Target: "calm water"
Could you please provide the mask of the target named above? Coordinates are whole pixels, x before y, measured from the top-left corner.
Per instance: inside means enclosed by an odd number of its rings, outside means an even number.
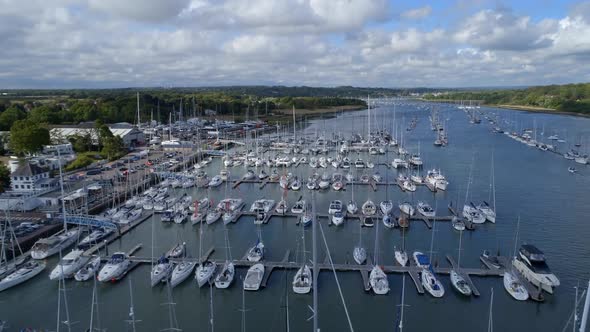
[[[498,218],[496,224],[486,224],[464,234],[461,264],[468,267],[480,267],[478,258],[483,249],[499,249],[504,253],[512,252],[517,216],[521,217],[520,242],[534,243],[545,252],[550,265],[562,282],[555,295],[547,297],[544,303],[514,301],[504,290],[500,278],[472,278],[483,296],[467,299],[456,294],[447,277],[442,277],[446,290],[444,298],[436,300],[428,295],[418,295],[410,278],[406,279],[406,304],[404,326],[407,331],[449,330],[462,331],[486,330],[490,293],[494,289],[494,326],[497,331],[561,331],[573,308],[574,288],[580,282],[583,286],[590,276],[590,203],[587,192],[590,185],[590,168],[578,165],[579,174],[569,174],[566,169],[574,164],[557,155],[530,148],[501,134],[493,134],[488,124],[471,125],[465,113],[447,106],[436,106],[447,121],[450,145],[441,149],[433,146],[434,134],[430,129],[427,111],[413,105],[397,106],[396,118],[398,123],[408,122],[413,116],[419,119],[416,129],[408,133],[403,126],[405,146],[412,151],[420,149],[426,169],[434,167],[441,169],[450,182],[449,191],[434,195],[422,187],[413,195],[402,193],[397,187],[373,192],[366,186],[355,187],[355,197],[359,205],[369,197],[377,203],[387,196],[395,202],[403,200],[428,200],[442,214],[447,214],[446,206],[450,200],[463,202],[470,168],[473,160],[473,179],[470,189],[470,200],[477,202],[489,198],[490,168],[493,151],[495,163]],[[134,269],[120,284],[99,284],[100,319],[103,328],[113,331],[129,330],[125,322],[129,309],[129,278],[133,281],[135,308],[139,331],[157,331],[169,326],[166,291],[164,287],[149,288],[149,265]],[[8,320],[12,330],[27,327],[55,330],[58,285],[48,279],[49,272],[57,262],[57,257],[48,260],[49,268],[40,276],[19,287],[0,293],[0,319]],[[364,293],[361,276],[357,271],[337,274],[355,331],[396,330],[401,292],[401,275],[389,275],[391,291],[386,297]],[[157,217],[145,222],[120,240],[110,245],[109,250],[127,250],[141,242],[144,247],[135,255],[148,257],[152,255],[151,234],[155,230],[154,254],[158,256],[180,240],[188,242],[191,256],[198,256],[198,228],[190,225],[163,224]],[[278,270],[272,273],[267,289],[245,294],[247,330],[270,331],[285,331],[285,272]],[[590,119],[483,108],[486,112],[494,112],[517,128],[536,127],[547,136],[555,132],[571,141],[590,138]],[[199,289],[193,281],[188,281],[172,290],[179,326],[186,331],[208,331],[210,290],[206,287]],[[291,249],[291,261],[301,261],[301,232],[292,219],[273,218],[262,230],[267,260],[281,260],[286,250]],[[323,331],[345,331],[348,327],[342,302],[332,273],[326,271],[319,274],[319,323]],[[246,269],[238,269],[237,278],[229,290],[212,290],[216,331],[240,330],[242,297],[240,276],[245,276]],[[346,222],[341,228],[322,225],[334,262],[351,261],[352,248],[359,239],[358,223]],[[67,282],[68,303],[74,331],[86,330],[90,316],[92,283]],[[334,119],[312,121],[305,131],[309,133],[362,131],[367,112],[349,112]],[[291,290],[292,270],[287,277],[290,324],[293,331],[311,330],[310,315],[311,295],[294,295]],[[251,218],[246,217],[228,227],[232,258],[240,258],[256,240],[256,229]],[[215,203],[227,195],[245,199],[247,207],[257,198],[281,199],[278,186],[269,185],[262,191],[255,185],[241,185],[237,191],[222,186],[209,190]],[[445,254],[457,255],[459,235],[448,223],[437,223],[434,241],[435,259],[443,266],[447,265]],[[399,229],[385,229],[381,226],[379,230],[379,263],[393,264],[393,245],[401,245],[402,234]],[[406,249],[429,251],[432,232],[422,223],[414,222],[406,233]],[[216,245],[215,258],[224,258],[224,227],[221,221],[204,229],[203,250]],[[349,200],[351,189],[345,192],[316,193],[316,210],[325,212],[331,199]],[[361,230],[363,243],[370,252],[374,252],[375,228],[366,228]],[[393,109],[387,106],[377,109],[378,123],[390,123]],[[318,259],[323,262],[325,255],[324,246],[318,233]],[[288,199],[291,204],[308,190],[303,189],[299,193],[289,192]],[[217,160],[207,170],[210,175],[217,173],[221,162]],[[290,171],[306,178],[309,169],[301,167]],[[311,228],[306,233],[307,250],[311,250]],[[234,176],[242,176],[245,168],[233,168]],[[194,199],[207,193],[191,190]],[[392,169],[389,173],[389,180],[395,179],[397,171]],[[395,158],[391,155],[378,157],[383,161]],[[382,166],[379,170],[385,179],[387,170]]]

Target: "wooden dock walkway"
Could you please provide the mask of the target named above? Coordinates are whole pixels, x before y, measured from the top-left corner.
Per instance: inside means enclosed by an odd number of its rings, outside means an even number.
[[[266,267],[265,265],[265,273],[261,282],[261,287],[266,287],[271,274],[275,268],[274,266]],[[290,250],[287,250],[281,262],[284,263],[288,263],[289,258],[290,254]]]
[[[146,220],[153,216],[153,212],[151,211],[148,213],[143,215],[138,219],[128,224],[119,227],[117,231],[112,234],[106,239],[95,245],[86,250],[83,254],[85,256],[90,256],[94,254],[102,249],[109,244],[119,239],[133,229],[142,223]]]

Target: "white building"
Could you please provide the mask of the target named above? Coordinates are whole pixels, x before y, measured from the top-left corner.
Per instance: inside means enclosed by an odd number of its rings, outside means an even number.
[[[26,161],[20,164],[11,174],[11,187],[14,192],[43,192],[54,188],[57,182],[49,176],[49,169]]]

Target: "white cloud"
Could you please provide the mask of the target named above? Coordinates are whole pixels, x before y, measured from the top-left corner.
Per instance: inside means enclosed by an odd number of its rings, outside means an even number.
[[[432,8],[430,5],[426,5],[428,6],[425,6],[409,10],[404,12],[399,15],[403,18],[408,19],[422,19],[428,17],[432,12]]]
[[[523,50],[547,47],[551,45],[551,40],[544,36],[556,26],[554,21],[548,20],[538,23],[532,23],[529,16],[517,16],[508,11],[483,10],[468,18],[461,26],[459,30],[455,34],[455,40],[461,43],[467,44],[489,49],[508,50]]]
[[[189,0],[102,0],[88,0],[88,5],[92,8],[109,14],[114,16],[118,16],[124,18],[128,18],[139,21],[156,22],[163,21],[176,18],[189,4]]]
[[[0,0],[0,87],[82,87],[249,84],[402,86],[452,86],[562,83],[570,81],[590,80],[590,24],[580,8],[559,19],[537,20],[505,10],[483,10],[460,19],[457,25],[438,24],[439,17],[425,14],[431,9],[418,8],[406,13],[404,21],[397,24],[381,21],[390,17],[389,1],[381,0],[288,0],[282,1],[260,0],[204,0],[157,2],[148,1],[139,6],[135,1],[93,0],[83,4],[74,0],[30,1]],[[421,19],[419,25],[409,17]]]

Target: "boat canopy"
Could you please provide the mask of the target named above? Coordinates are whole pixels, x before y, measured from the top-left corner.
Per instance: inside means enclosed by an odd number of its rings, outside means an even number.
[[[544,262],[545,260],[544,253],[536,247],[533,245],[525,244],[521,246],[520,251],[529,261],[534,262]]]

